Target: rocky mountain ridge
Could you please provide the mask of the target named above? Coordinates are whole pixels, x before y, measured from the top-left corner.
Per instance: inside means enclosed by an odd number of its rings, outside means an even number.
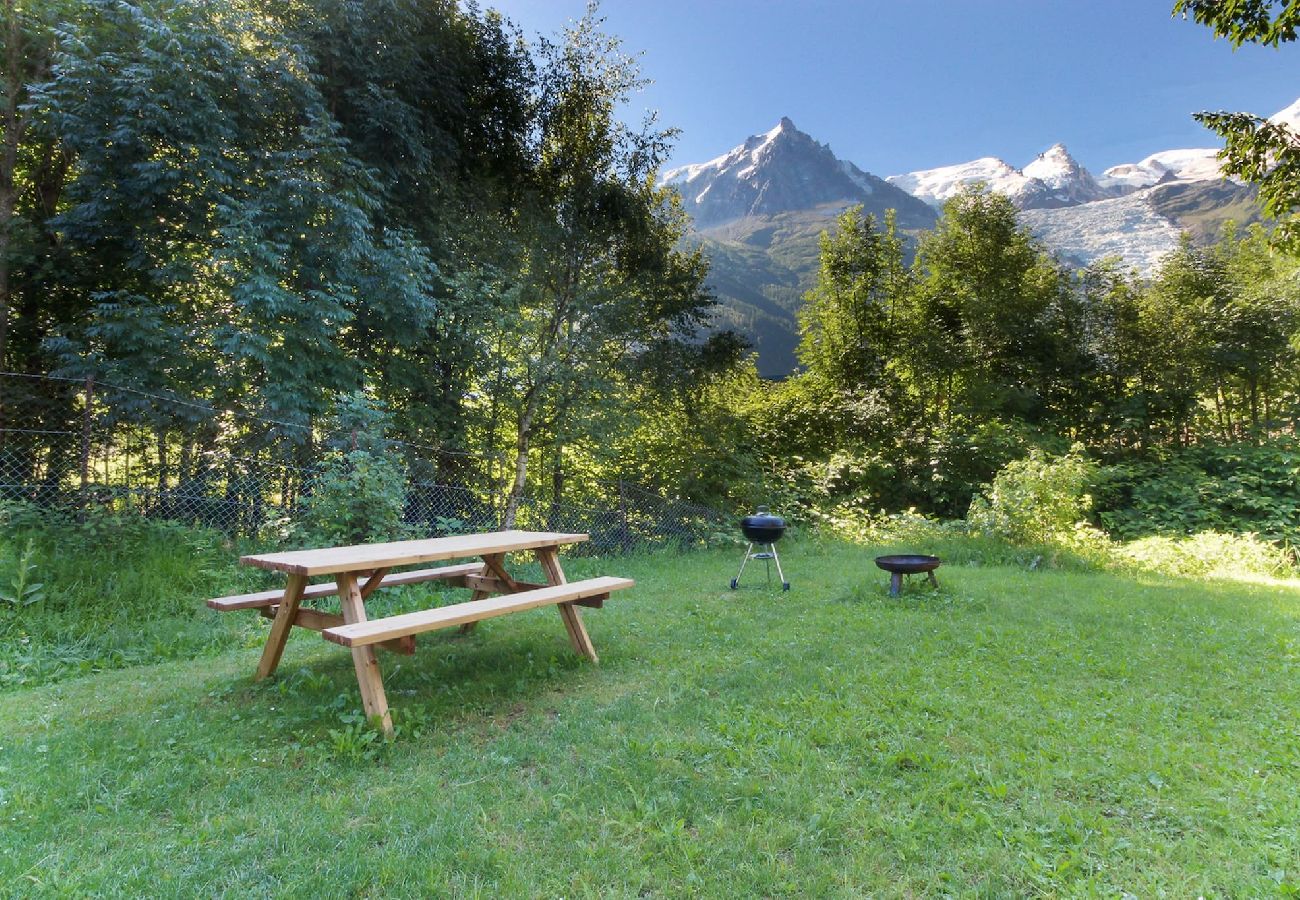
[[[835,156],[828,145],[822,144],[796,128],[791,119],[783,117],[773,129],[750,137],[729,152],[708,162],[680,167],[664,173],[663,181],[678,188],[698,230],[706,230],[743,217],[769,215],[828,206],[842,208],[858,203],[883,211],[886,207],[897,209],[901,227],[926,227],[934,221],[931,212],[905,192]]]

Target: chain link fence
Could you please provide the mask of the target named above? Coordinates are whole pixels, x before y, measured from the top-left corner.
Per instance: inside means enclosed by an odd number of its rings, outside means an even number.
[[[97,511],[179,522],[273,542],[300,516],[320,471],[321,441],[248,440],[251,433],[266,436],[291,425],[235,415],[185,398],[168,397],[99,383],[40,375],[0,374],[0,502],[26,504],[55,513],[83,516]],[[728,516],[708,507],[662,496],[625,481],[584,481],[579,489],[561,497],[527,496],[519,504],[515,528],[590,533],[580,552],[610,554],[664,547],[701,547],[733,529]],[[411,533],[426,536],[500,529],[507,498],[498,460],[395,441],[390,446],[403,460],[406,476],[403,523]]]

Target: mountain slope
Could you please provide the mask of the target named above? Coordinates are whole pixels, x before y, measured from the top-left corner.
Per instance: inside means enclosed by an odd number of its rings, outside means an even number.
[[[664,181],[678,188],[695,225],[690,240],[704,246],[713,263],[709,281],[721,301],[717,324],[735,328],[753,341],[760,375],[780,379],[796,368],[797,313],[817,274],[820,238],[841,211],[857,203],[880,220],[892,208],[910,249],[917,232],[935,225],[938,207],[968,184],[978,182],[1009,197],[1021,211],[1021,219],[1055,254],[1080,265],[1111,255],[1144,273],[1151,273],[1186,231],[1198,244],[1211,242],[1228,219],[1245,226],[1262,219],[1254,188],[1223,179],[1214,148],[1173,149],[1154,153],[1139,162],[1114,166],[1095,177],[1057,143],[1019,170],[995,156],[881,179],[842,159],[785,119],[709,162],[683,166],[665,173]],[[1270,118],[1300,127],[1299,100]]]
[[[796,368],[797,314],[805,292],[812,287],[819,262],[820,238],[843,210],[856,204],[882,221],[888,209],[895,210],[899,229],[906,233],[932,227],[938,217],[930,206],[895,186],[834,155],[830,148],[798,130],[788,118],[783,118],[772,130],[750,137],[729,152],[707,162],[679,167],[664,174],[664,182],[678,189],[695,226],[691,241],[704,246],[712,262],[709,283],[721,301],[718,324],[744,333],[756,349],[759,374],[769,378],[782,378]]]

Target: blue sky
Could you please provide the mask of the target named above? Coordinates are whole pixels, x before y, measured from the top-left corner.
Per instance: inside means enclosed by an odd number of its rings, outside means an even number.
[[[703,161],[774,125],[782,115],[844,157],[881,176],[996,155],[1019,167],[1059,140],[1093,172],[1164,149],[1219,145],[1189,114],[1202,109],[1246,110],[1269,116],[1300,97],[1300,46],[1232,48],[1202,25],[1170,17],[1173,0],[624,0],[605,0],[601,7],[609,31],[623,38],[627,50],[642,51],[642,71],[655,82],[636,98],[630,113],[657,108],[664,122],[682,128],[672,164]],[[586,0],[482,0],[514,20],[529,35],[552,34],[583,13]]]

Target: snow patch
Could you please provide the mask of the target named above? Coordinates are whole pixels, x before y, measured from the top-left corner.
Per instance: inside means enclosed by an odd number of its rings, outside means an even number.
[[[1154,210],[1149,203],[1148,192],[1144,191],[1115,199],[1101,200],[1066,208],[1025,210],[1019,214],[1021,221],[1055,253],[1088,263],[1110,256],[1119,256],[1126,266],[1134,267],[1144,274],[1152,273],[1165,255],[1178,247],[1180,230]]]
[[[994,157],[985,157],[964,163],[891,176],[884,180],[935,206],[940,206],[968,185],[981,182],[990,190],[1010,196],[1015,196],[1023,192],[1030,180],[1001,159]]]
[[[1294,131],[1300,132],[1300,99],[1298,99],[1289,106],[1269,117],[1269,121],[1274,123],[1286,125]]]
[[[861,190],[866,194],[870,195],[874,193],[874,188],[866,174],[853,164],[847,160],[839,160],[840,165],[842,170],[849,179]]]

